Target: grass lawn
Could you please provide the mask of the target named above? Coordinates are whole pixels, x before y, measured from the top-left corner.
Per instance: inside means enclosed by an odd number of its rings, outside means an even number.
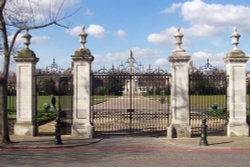
[[[58,112],[51,110],[45,111],[45,107],[47,104],[51,105],[51,96],[38,96],[37,101],[37,118],[38,122],[42,122],[47,120],[55,118],[58,114]],[[16,115],[16,96],[8,96],[8,114],[12,117]],[[60,98],[61,106],[62,109],[71,108],[72,108],[72,96],[61,96]],[[58,106],[59,98],[57,95],[56,97],[56,107],[58,110]]]
[[[248,93],[247,98],[247,115],[250,116],[250,95]]]
[[[189,105],[190,103],[190,109],[193,115],[193,118],[196,119],[201,119],[202,117],[200,114],[204,113],[205,114],[207,119],[217,120],[218,119],[223,120],[227,120],[228,118],[228,113],[226,109],[227,107],[227,100],[226,95],[191,95],[189,96],[190,100]]]
[[[214,105],[217,104],[219,108],[227,107],[226,106],[227,102],[226,102],[227,100],[226,95],[191,95],[189,96],[190,100],[189,98],[190,103],[189,103],[191,108],[210,108]]]
[[[221,108],[226,107],[226,96],[224,95],[190,95],[190,106],[192,110],[192,108],[203,109],[209,109],[216,103],[220,109]],[[38,118],[44,114],[41,113],[45,113],[44,110],[44,105],[48,103],[49,105],[51,102],[51,96],[39,96],[37,100],[37,102]],[[9,115],[16,115],[16,96],[8,96],[8,111]],[[62,96],[60,100],[61,102],[61,108],[64,109],[68,108],[72,108],[73,100],[72,96]],[[113,96],[92,96],[92,100],[91,104],[93,105],[101,103],[106,101],[111,98],[117,98],[121,96],[117,96],[111,95]],[[158,95],[148,95],[144,97],[151,98],[155,98],[155,100],[162,100],[170,104],[170,95],[164,95],[166,96]],[[249,116],[250,114],[250,95],[248,95],[247,98],[247,112]],[[58,109],[58,102],[59,100],[57,95],[56,97],[56,101],[57,101],[56,106]]]
[[[8,101],[7,99],[8,103],[7,106],[8,110],[8,114],[11,115],[15,115],[16,113],[16,96],[8,96]]]
[[[170,104],[170,95],[144,95],[144,97],[156,100],[156,101],[160,101],[161,103],[165,103]]]
[[[217,106],[222,106],[224,107],[226,103],[226,96],[224,95],[190,95],[189,98],[189,103],[191,108],[208,108],[215,104],[219,105]],[[170,104],[171,96],[169,95],[144,95],[144,97],[151,98],[151,99],[155,99],[157,101],[162,101],[162,100]]]

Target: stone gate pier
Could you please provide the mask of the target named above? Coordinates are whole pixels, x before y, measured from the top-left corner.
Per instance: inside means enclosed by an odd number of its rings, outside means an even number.
[[[90,122],[90,98],[91,94],[90,89],[90,80],[91,64],[94,59],[89,49],[85,48],[85,46],[87,34],[84,30],[84,26],[80,35],[79,34],[80,38],[81,48],[75,51],[74,55],[72,56],[73,64],[73,79],[74,85],[73,106],[73,114],[72,135],[75,136],[81,136],[85,138],[92,138],[93,136],[93,127]]]
[[[30,40],[32,36],[27,32],[23,37],[26,41],[24,43],[27,47],[18,52],[17,56],[15,57],[14,58],[16,62],[17,85],[16,112],[16,123],[14,126],[14,134],[17,135],[34,136],[36,133],[38,128],[35,120],[36,116],[36,107],[35,78],[34,73],[35,75],[36,63],[37,63],[39,59],[37,58],[35,53],[30,49],[29,50]]]
[[[188,73],[190,61],[191,60],[189,55],[187,54],[185,50],[181,48],[182,41],[183,35],[180,31],[180,27],[177,32],[174,36],[176,40],[176,47],[173,51],[171,56],[169,57],[169,61],[171,64],[172,83],[171,90],[171,107],[170,112],[172,116],[171,123],[167,131],[168,137],[178,137],[176,138],[185,137],[191,137],[191,128],[189,124],[189,98],[188,85],[189,79]]]
[[[246,98],[246,64],[249,58],[246,55],[243,51],[238,48],[239,40],[240,36],[238,33],[236,28],[234,28],[234,31],[231,37],[232,39],[232,43],[234,46],[233,50],[228,53],[224,59],[224,60],[226,64],[226,71],[229,78],[228,83],[228,100],[229,120],[227,130],[227,135],[230,136],[249,136],[249,127],[247,123]]]

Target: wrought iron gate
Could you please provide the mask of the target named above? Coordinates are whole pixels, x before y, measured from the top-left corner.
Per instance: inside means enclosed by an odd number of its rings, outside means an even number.
[[[207,120],[208,130],[208,134],[210,135],[214,134],[219,135],[226,135],[226,129],[228,121],[227,98],[227,77],[225,71],[220,70],[212,67],[209,62],[199,70],[193,71],[189,76],[189,92],[190,96],[189,101],[190,111],[190,124],[192,129],[192,135],[200,135],[200,130],[202,117],[205,116]]]
[[[35,122],[39,125],[52,121],[57,117],[55,116],[60,116],[61,120],[61,126],[62,134],[71,134],[72,115],[73,111],[73,76],[70,70],[65,71],[59,66],[55,63],[55,59],[53,59],[53,63],[49,66],[47,66],[45,70],[38,70],[35,75],[36,89],[36,113]],[[52,95],[54,96],[56,101],[55,108],[52,107]],[[49,133],[45,132],[46,135],[54,135],[54,133]],[[39,132],[40,136],[42,134]]]
[[[136,74],[116,71],[111,71],[99,72],[91,74],[92,82],[91,120],[95,129],[95,133],[101,135],[105,134],[130,135],[165,135],[169,121],[168,122],[170,92],[169,75],[165,73],[146,73]]]

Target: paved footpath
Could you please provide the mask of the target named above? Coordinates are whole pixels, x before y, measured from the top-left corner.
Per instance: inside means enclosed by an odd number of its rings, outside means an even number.
[[[11,135],[12,143],[7,145],[0,145],[0,149],[26,149],[35,148],[73,148],[84,147],[90,145],[95,147],[99,147],[100,143],[104,143],[103,145],[108,148],[118,147],[141,148],[145,148],[145,149],[157,147],[156,149],[163,148],[173,148],[190,149],[188,148],[205,149],[226,150],[242,151],[245,150],[246,152],[250,151],[250,137],[237,137],[215,136],[208,136],[208,146],[200,146],[200,137],[192,138],[188,138],[172,139],[165,137],[117,137],[103,138],[85,139],[69,136],[71,135],[62,135],[63,145],[55,145],[55,137],[51,135],[54,135],[55,127],[55,120],[48,123],[39,127],[39,131],[42,136],[31,137],[19,136]],[[103,141],[112,141],[112,144],[106,143]],[[46,134],[50,134],[51,136],[46,136]],[[125,147],[123,143],[127,143]]]
[[[164,166],[183,167],[197,167],[201,166],[206,167],[208,166],[233,167],[237,166],[242,167],[248,167],[250,162],[250,141],[249,137],[241,138],[215,137],[208,137],[209,146],[199,146],[199,138],[185,139],[168,139],[164,137],[157,138],[155,137],[112,137],[89,139],[74,138],[70,136],[62,136],[63,145],[54,145],[54,137],[25,137],[11,136],[12,140],[14,143],[0,147],[0,166],[3,167],[16,166],[20,167],[27,166],[35,166],[48,167],[52,166],[69,167],[77,167],[79,166],[88,167],[160,167]]]
[[[138,137],[122,136],[102,137],[91,139],[85,139],[74,137],[67,135],[62,136],[63,145],[55,145],[55,136],[48,136],[26,137],[11,135],[12,144],[0,145],[0,167],[37,167],[79,167],[161,167],[165,166],[172,167],[226,167],[250,167],[250,137],[238,137],[212,136],[207,137],[209,145],[207,146],[199,146],[200,138],[193,138],[171,139],[164,137]],[[49,132],[53,135],[54,127],[54,121],[42,126],[38,129],[45,134]]]
[[[121,147],[125,146],[124,143],[126,143],[126,147],[137,148],[137,147],[142,148],[155,148],[153,147],[162,148],[166,147],[177,148],[188,148],[186,149],[193,148],[197,149],[232,150],[245,150],[246,152],[250,151],[250,137],[237,137],[215,136],[210,136],[207,138],[209,146],[199,146],[200,139],[199,137],[193,138],[188,138],[172,139],[164,137],[128,137],[124,136],[116,137],[109,137],[89,139],[84,139],[77,137],[73,137],[69,135],[63,135],[62,137],[63,145],[55,145],[55,136],[46,136],[30,137],[16,136],[12,135],[11,137],[12,143],[5,145],[0,145],[0,150],[9,149],[16,149],[20,148],[24,149],[35,148],[73,148],[84,147],[90,145],[97,147],[102,146],[108,147]],[[105,141],[110,141],[114,143],[109,143],[103,143]],[[101,142],[103,145],[100,145]]]

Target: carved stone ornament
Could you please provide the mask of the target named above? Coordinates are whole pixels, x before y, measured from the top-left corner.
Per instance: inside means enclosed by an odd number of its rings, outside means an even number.
[[[94,58],[91,54],[90,50],[85,48],[81,48],[81,49],[75,51],[74,56],[73,54],[72,59],[75,61],[80,60],[84,60],[88,62],[92,62],[94,59]]]
[[[24,44],[26,47],[21,50],[16,54],[18,55],[14,57],[15,61],[18,62],[36,62],[34,63],[38,62],[39,58],[37,58],[35,53],[30,49],[29,50],[29,46],[31,43],[30,41],[32,37],[28,32],[28,29],[26,33],[26,34],[22,36],[24,39]]]

